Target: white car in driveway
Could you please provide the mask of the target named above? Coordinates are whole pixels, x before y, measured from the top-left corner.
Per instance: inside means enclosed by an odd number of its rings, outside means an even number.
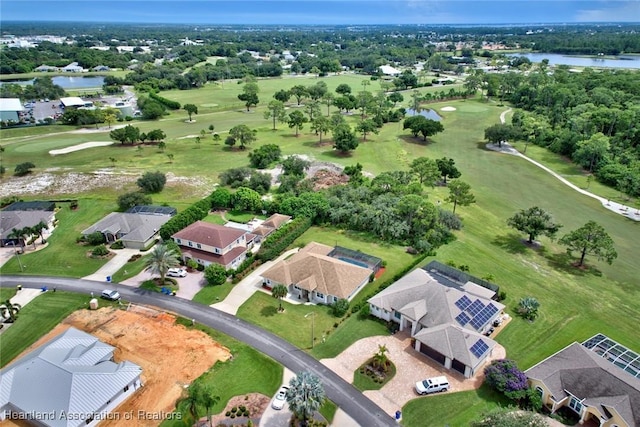
[[[185,277],[188,275],[187,274],[186,270],[179,268],[171,268],[167,270],[167,276],[172,277]]]
[[[278,391],[275,396],[271,405],[273,409],[280,410],[284,407],[286,400],[286,394],[289,389],[287,386],[282,386]]]

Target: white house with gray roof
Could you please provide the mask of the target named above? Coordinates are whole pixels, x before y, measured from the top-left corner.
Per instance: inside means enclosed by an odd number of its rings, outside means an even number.
[[[415,349],[442,364],[445,368],[457,371],[469,378],[476,374],[490,355],[496,345],[495,341],[483,335],[492,325],[504,309],[504,305],[490,299],[494,292],[488,293],[486,288],[467,282],[459,286],[450,280],[444,281],[438,276],[433,276],[424,269],[416,269],[394,283],[368,300],[371,315],[385,320],[398,323],[400,331],[407,330],[415,340]]]
[[[117,363],[112,359],[115,348],[98,340],[93,336],[72,327],[57,337],[9,365],[0,371],[0,420],[8,419],[25,421],[29,424],[39,426],[64,427],[93,426],[106,419],[117,419],[118,413],[110,412],[142,386],[140,377],[142,370],[140,366],[127,361]]]
[[[107,243],[112,243],[117,240],[121,240],[126,248],[141,249],[150,245],[156,237],[161,226],[167,222],[171,217],[170,215],[152,215],[137,213],[123,213],[113,212],[108,215],[82,232],[84,236],[97,232],[103,234]]]

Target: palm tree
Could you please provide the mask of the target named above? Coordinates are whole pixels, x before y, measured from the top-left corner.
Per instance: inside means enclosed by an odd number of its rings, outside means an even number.
[[[288,291],[287,287],[281,284],[277,284],[272,290],[272,296],[277,299],[279,300],[279,306],[278,311],[281,312],[283,311],[282,305],[281,300],[282,302],[282,298],[286,297]]]
[[[323,404],[326,398],[326,394],[318,377],[309,372],[304,371],[297,374],[297,376],[291,379],[289,384],[289,388],[286,393],[286,399],[290,409],[294,414],[298,420],[302,420],[300,426],[306,427],[307,421]]]
[[[8,298],[1,307],[0,305],[0,316],[4,319],[9,323],[14,323],[17,318],[17,313],[21,310],[21,305],[16,303],[12,303]]]
[[[215,404],[220,401],[220,397],[213,394],[211,387],[205,387],[202,391],[200,398],[200,403],[206,408],[206,412],[210,427],[212,427],[212,422],[210,414],[211,410]]]
[[[43,235],[43,231],[47,229],[48,229],[48,225],[43,221],[40,221],[40,222],[32,227],[32,232],[39,235],[41,239],[42,244],[46,243],[46,242]]]
[[[201,403],[203,390],[200,382],[194,382],[187,388],[187,398],[183,401],[186,407],[187,412],[191,417],[194,422],[198,420],[198,407]]]
[[[373,359],[373,363],[374,367],[380,368],[386,372],[387,370],[388,358],[386,354],[388,350],[385,344],[379,346],[378,351],[374,354]]]
[[[14,239],[18,240],[18,242],[21,248],[25,247],[24,246],[24,229],[19,229],[13,228],[11,232],[6,237],[10,239]],[[15,249],[15,242],[14,244],[14,251]]]
[[[176,252],[172,249],[168,248],[165,244],[161,244],[154,247],[150,257],[145,261],[145,271],[149,271],[153,274],[160,274],[161,286],[165,285],[165,276],[169,268],[177,267],[180,264]]]

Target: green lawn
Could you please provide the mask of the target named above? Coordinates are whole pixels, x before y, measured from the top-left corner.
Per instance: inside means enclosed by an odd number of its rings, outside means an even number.
[[[281,365],[250,347],[212,329],[202,325],[191,326],[191,320],[179,318],[177,322],[189,328],[196,328],[203,331],[209,335],[216,341],[227,347],[233,355],[233,359],[223,362],[218,362],[199,378],[212,387],[214,394],[220,397],[219,402],[215,404],[212,410],[212,414],[216,414],[222,411],[231,397],[243,395],[249,393],[261,393],[267,396],[272,396],[280,386],[282,381],[283,369]],[[180,421],[164,421],[161,426],[183,426]]]
[[[227,282],[222,285],[216,286],[204,286],[194,297],[192,301],[207,305],[210,305],[220,301],[224,300],[234,287],[233,283]]]
[[[395,376],[396,368],[394,364],[390,362],[385,378],[382,382],[375,381],[369,376],[359,371],[371,362],[367,361],[360,367],[354,372],[354,380],[353,384],[357,389],[361,391],[370,390],[378,390],[380,389]]]
[[[71,210],[68,203],[58,204],[61,208],[56,214],[58,224],[55,230],[48,239],[48,247],[31,253],[27,248],[24,255],[19,256],[24,268],[24,274],[82,277],[93,273],[108,261],[86,257],[86,253],[91,250],[91,246],[82,246],[76,243],[76,238],[80,236],[81,231],[100,219],[114,207],[113,201],[95,199],[90,201],[81,199],[77,210]],[[0,274],[19,274],[21,269],[15,256],[0,268]]]
[[[40,295],[23,307],[18,316],[17,321],[1,334],[2,351],[0,351],[0,367],[4,366],[44,335],[50,331],[66,317],[76,310],[88,307],[89,298],[85,295],[60,291],[56,292],[49,291]]]
[[[356,315],[352,315],[341,323],[337,329],[326,336],[326,341],[318,343],[316,345],[310,353],[317,359],[330,358],[335,357],[356,341],[369,336],[390,335],[384,323],[371,319],[362,319]]]
[[[221,216],[220,214],[209,214],[209,215],[205,217],[202,221],[220,225],[224,225],[226,222]]]
[[[416,398],[405,405],[402,409],[402,418],[401,425],[408,427],[426,426],[433,427],[460,426],[467,426],[481,414],[501,406],[506,406],[510,403],[502,396],[485,385],[477,390],[453,393],[446,393]]]
[[[128,279],[137,275],[145,269],[145,263],[149,255],[145,255],[132,262],[129,262],[126,264],[112,276],[112,282],[118,283]]]
[[[332,423],[336,412],[338,408],[337,409],[337,405],[327,398],[324,403],[320,408],[319,411],[326,420],[330,423]]]
[[[278,313],[278,301],[266,293],[257,291],[238,309],[237,316],[280,336],[294,345],[303,349],[311,349],[311,337],[313,325],[314,339],[315,343],[321,343],[323,333],[329,332],[329,336],[333,331],[333,325],[340,320],[331,315],[329,306],[313,305],[298,305],[282,302],[285,312]],[[291,327],[291,325],[298,325],[298,327]]]
[[[231,221],[246,224],[251,220],[255,218],[266,219],[266,216],[262,215],[257,215],[251,212],[231,210],[225,213],[225,216],[228,221]]]

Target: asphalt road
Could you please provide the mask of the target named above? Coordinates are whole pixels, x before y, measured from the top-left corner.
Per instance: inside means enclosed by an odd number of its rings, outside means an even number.
[[[78,279],[31,276],[1,276],[0,287],[14,287],[18,284],[31,288],[40,288],[45,285],[50,289],[54,287],[61,290],[99,295],[102,290],[117,288],[123,299],[135,303],[154,306],[190,319],[218,330],[253,347],[272,358],[294,372],[310,371],[321,379],[328,398],[341,408],[359,424],[366,427],[387,426],[398,426],[394,419],[350,384],[308,354],[275,335],[236,317],[204,305],[177,297],[172,297],[138,288],[110,285],[101,282]]]

